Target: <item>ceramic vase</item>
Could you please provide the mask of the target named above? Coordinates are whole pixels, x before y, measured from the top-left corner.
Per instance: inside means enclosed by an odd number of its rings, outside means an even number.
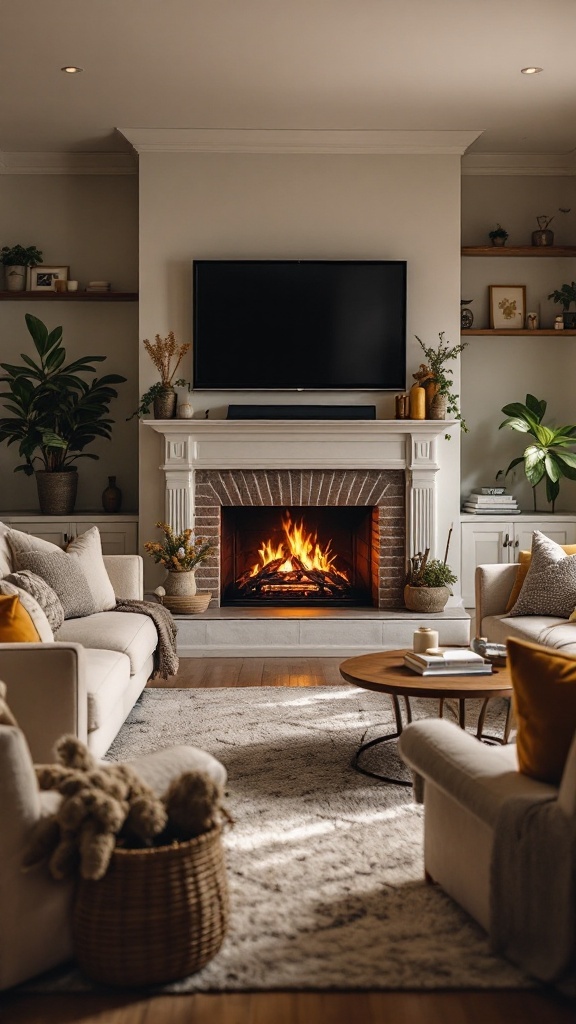
[[[448,600],[450,592],[447,587],[418,587],[406,585],[404,589],[404,603],[409,610],[418,612],[427,613],[439,612],[443,610]]]
[[[195,574],[194,570],[179,572],[168,572],[163,585],[166,593],[166,597],[191,597],[195,595],[197,590]]]
[[[122,493],[120,489],[116,484],[116,476],[108,476],[108,485],[104,490],[102,494],[102,504],[103,510],[107,513],[116,513],[120,511],[122,500]]]
[[[26,274],[26,267],[18,265],[12,265],[4,267],[6,289],[10,291],[21,291],[25,290]]]

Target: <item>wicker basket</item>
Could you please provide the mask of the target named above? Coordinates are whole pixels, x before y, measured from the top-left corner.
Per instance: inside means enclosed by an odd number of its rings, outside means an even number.
[[[171,982],[199,971],[218,952],[226,933],[229,914],[228,894],[221,831],[219,827],[190,840],[168,846],[138,850],[115,850],[106,875],[99,881],[79,881],[73,913],[73,936],[75,953],[80,967],[87,976],[105,985],[125,987],[146,986]]]
[[[209,605],[212,595],[212,591],[198,592],[194,595],[180,596],[164,595],[161,602],[172,612],[178,614],[196,614],[206,611]]]

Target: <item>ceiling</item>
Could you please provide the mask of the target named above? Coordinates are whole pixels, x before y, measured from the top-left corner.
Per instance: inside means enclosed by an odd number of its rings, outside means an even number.
[[[116,129],[121,126],[157,129],[472,130],[483,131],[470,150],[487,153],[566,154],[576,149],[576,0],[337,0],[59,0],[23,2],[5,0],[1,7],[0,50],[0,152],[104,152],[130,148]],[[65,75],[59,68],[71,64],[84,68],[83,74]],[[520,68],[535,65],[544,69],[540,75],[521,75]]]

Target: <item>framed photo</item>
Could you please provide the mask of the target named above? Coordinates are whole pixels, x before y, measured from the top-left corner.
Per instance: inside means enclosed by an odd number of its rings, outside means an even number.
[[[27,290],[32,291],[55,291],[55,280],[67,281],[69,276],[69,266],[47,266],[41,265],[28,268],[28,273]]]
[[[495,285],[489,287],[490,328],[497,329],[524,329],[526,312],[526,285]]]

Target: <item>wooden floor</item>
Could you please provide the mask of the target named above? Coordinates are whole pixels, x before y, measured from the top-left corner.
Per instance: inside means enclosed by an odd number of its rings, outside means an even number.
[[[482,991],[450,992],[296,993],[285,992],[165,996],[144,1000],[136,994],[100,995],[0,996],[0,1024],[349,1024],[354,1020],[366,1024],[575,1024],[576,1005],[557,996],[541,991]],[[197,687],[342,685],[343,681],[338,671],[339,659],[218,659],[182,659],[178,676],[148,684],[153,686],[193,688]]]

